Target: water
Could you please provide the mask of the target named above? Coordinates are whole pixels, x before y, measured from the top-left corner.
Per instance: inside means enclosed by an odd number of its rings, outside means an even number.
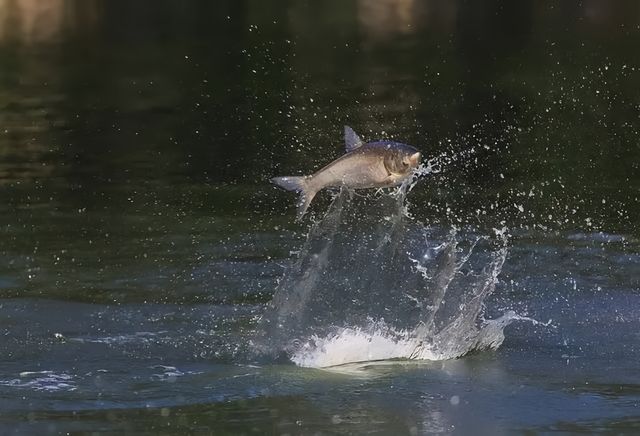
[[[0,2],[0,424],[2,434],[85,432],[176,433],[454,433],[589,432],[635,433],[639,430],[640,184],[640,52],[640,16],[637,2],[586,2],[574,5],[534,2],[385,2],[194,2],[190,4],[52,0],[45,6],[26,1]],[[302,224],[293,223],[295,198],[267,183],[275,175],[308,173],[342,153],[342,125],[349,124],[366,140],[393,139],[417,146],[432,162],[410,192],[321,193]]]
[[[481,247],[486,237],[461,234],[455,227],[443,236],[439,230],[428,229],[406,215],[406,192],[417,183],[411,180],[390,193],[382,191],[371,198],[364,196],[360,202],[356,192],[344,189],[336,196],[325,216],[312,227],[294,265],[285,271],[258,329],[265,335],[256,342],[268,355],[282,350],[297,365],[312,367],[330,367],[354,362],[400,358],[426,360],[454,359],[475,350],[496,349],[504,339],[502,330],[513,319],[513,315],[491,321],[481,320],[484,301],[493,291],[507,254],[504,230],[500,232],[500,247]],[[428,166],[417,173],[428,174]]]

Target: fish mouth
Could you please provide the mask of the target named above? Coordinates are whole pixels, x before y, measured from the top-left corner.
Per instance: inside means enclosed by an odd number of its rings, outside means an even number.
[[[413,168],[417,168],[420,163],[422,156],[420,152],[416,152],[409,157],[409,161],[410,163]]]

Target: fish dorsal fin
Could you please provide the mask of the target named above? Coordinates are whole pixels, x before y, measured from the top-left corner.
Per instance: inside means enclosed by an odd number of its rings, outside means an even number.
[[[352,151],[358,148],[364,144],[362,140],[355,132],[351,127],[345,125],[344,130],[345,148],[347,153]]]

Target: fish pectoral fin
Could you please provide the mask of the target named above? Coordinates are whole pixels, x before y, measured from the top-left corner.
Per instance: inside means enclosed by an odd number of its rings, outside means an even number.
[[[347,153],[352,151],[362,146],[364,143],[362,140],[355,132],[351,127],[344,125],[344,131],[345,149]]]
[[[392,186],[398,183],[398,181],[400,178],[398,174],[396,174],[389,172],[389,173],[385,179],[384,179],[383,183],[388,186]]]

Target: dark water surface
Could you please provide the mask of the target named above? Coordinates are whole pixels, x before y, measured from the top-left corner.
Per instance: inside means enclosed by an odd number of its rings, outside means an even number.
[[[0,0],[0,433],[118,432],[249,434],[379,433],[383,434],[640,432],[640,33],[640,3],[633,1],[534,2],[484,1],[171,1]],[[438,173],[426,175],[408,195],[408,209],[414,219],[443,232],[454,226],[485,234],[504,227],[509,235],[508,254],[492,296],[486,302],[489,316],[511,310],[550,325],[517,322],[507,327],[501,348],[437,362],[394,361],[335,371],[298,367],[286,359],[258,356],[251,341],[281,276],[302,245],[312,221],[294,224],[294,198],[267,183],[272,176],[308,173],[342,153],[342,125],[349,124],[366,139],[390,138],[418,146],[428,158],[440,155]],[[312,220],[321,218],[331,198],[323,192],[311,207]]]

